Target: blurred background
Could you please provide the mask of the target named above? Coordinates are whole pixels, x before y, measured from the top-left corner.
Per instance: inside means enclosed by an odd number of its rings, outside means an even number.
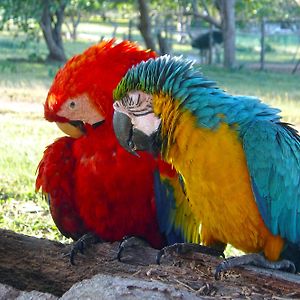
[[[52,81],[58,69],[67,59],[103,39],[116,38],[136,41],[144,47],[150,48],[161,54],[183,55],[200,63],[205,76],[215,80],[220,87],[233,94],[244,94],[256,96],[268,103],[281,109],[284,121],[292,123],[300,129],[300,0],[194,0],[190,1],[170,0],[147,1],[143,0],[117,1],[75,0],[0,0],[0,179],[0,227],[35,236],[64,240],[57,230],[49,214],[47,203],[40,193],[36,193],[34,187],[36,169],[46,146],[62,135],[55,125],[47,122],[43,118],[43,104]]]

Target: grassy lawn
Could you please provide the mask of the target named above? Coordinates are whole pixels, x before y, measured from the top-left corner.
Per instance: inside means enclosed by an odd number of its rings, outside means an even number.
[[[34,185],[36,168],[42,156],[44,148],[62,134],[54,125],[43,120],[43,103],[52,80],[59,66],[41,62],[39,58],[45,58],[47,51],[42,42],[38,47],[35,43],[24,44],[22,35],[18,40],[12,38],[6,33],[0,33],[0,137],[1,141],[0,148],[0,227],[35,236],[66,241],[58,232],[49,214],[47,204],[40,194],[35,193]],[[299,75],[292,75],[283,73],[261,72],[243,69],[229,72],[220,68],[203,66],[202,70],[206,76],[216,81],[218,85],[233,94],[246,94],[259,97],[264,101],[282,109],[283,120],[300,125],[300,100]],[[91,40],[80,40],[76,43],[70,42],[65,43],[66,52],[69,57],[82,51],[94,42]],[[197,52],[187,45],[176,45],[176,54],[195,55]],[[81,34],[99,33],[98,24],[88,27],[82,23]],[[112,28],[108,26],[102,27],[100,35],[111,34]],[[126,31],[126,27],[122,26],[117,34],[121,37]],[[245,42],[244,47],[248,47],[249,43]]]

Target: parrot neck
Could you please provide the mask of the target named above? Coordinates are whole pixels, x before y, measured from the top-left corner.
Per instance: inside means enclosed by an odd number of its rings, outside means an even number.
[[[182,113],[179,108],[179,102],[175,101],[170,97],[162,94],[158,94],[153,96],[153,106],[155,114],[160,117],[161,121],[160,133],[161,137],[161,154],[164,159],[168,156],[168,150],[172,144],[174,129],[176,128],[176,124],[178,123]]]

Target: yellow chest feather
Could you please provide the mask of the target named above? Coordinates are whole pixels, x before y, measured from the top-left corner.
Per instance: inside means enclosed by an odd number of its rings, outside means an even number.
[[[195,118],[186,111],[181,117],[173,133],[172,143],[167,154],[167,160],[172,163],[178,172],[183,176],[192,211],[201,223],[201,236],[203,243],[208,245],[219,241],[230,244],[246,252],[255,252],[264,251],[266,257],[272,260],[277,260],[283,245],[283,240],[277,236],[273,236],[266,227],[258,210],[251,188],[251,183],[244,152],[236,132],[224,123],[215,131],[197,126]]]

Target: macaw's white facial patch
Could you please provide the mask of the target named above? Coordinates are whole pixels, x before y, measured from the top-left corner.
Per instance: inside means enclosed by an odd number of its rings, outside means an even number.
[[[87,95],[83,94],[75,98],[68,99],[61,105],[60,109],[57,114],[57,115],[65,118],[71,121],[82,121],[91,125],[95,124],[104,120],[104,117],[99,111],[92,103]]]
[[[134,128],[138,129],[144,133],[149,136],[159,128],[161,121],[161,119],[156,116],[153,111],[153,105],[152,96],[141,91],[131,91],[123,98],[119,101],[116,101],[113,105],[115,111],[120,112],[125,114],[129,117]]]
[[[149,113],[149,114],[142,116],[132,118],[132,124],[134,128],[138,129],[146,134],[146,135],[150,136],[153,132],[157,131],[160,125],[161,121],[154,113]]]

